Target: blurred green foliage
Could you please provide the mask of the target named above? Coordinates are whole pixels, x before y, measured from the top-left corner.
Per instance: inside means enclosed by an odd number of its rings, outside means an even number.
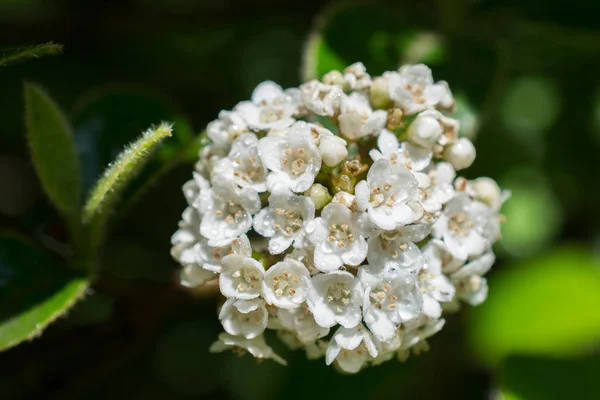
[[[598,310],[600,290],[597,243],[600,224],[597,153],[600,147],[600,82],[596,74],[600,59],[599,3],[590,1],[431,1],[376,4],[301,2],[212,2],[145,0],[101,2],[2,0],[0,4],[0,47],[15,49],[52,40],[65,44],[64,55],[12,64],[0,69],[0,176],[9,176],[29,157],[25,139],[23,80],[37,81],[46,87],[73,123],[83,182],[86,192],[121,149],[151,125],[166,120],[175,122],[173,134],[126,191],[100,255],[104,266],[87,297],[38,339],[0,354],[0,398],[230,398],[234,399],[313,398],[488,398],[531,399],[598,398],[600,394],[592,379],[600,371]],[[180,290],[173,284],[178,269],[169,256],[169,237],[175,229],[185,202],[179,188],[188,178],[200,142],[197,135],[218,112],[248,98],[254,85],[269,78],[285,87],[361,60],[373,75],[407,62],[427,62],[437,78],[449,81],[459,102],[455,116],[461,121],[461,134],[476,138],[478,158],[466,177],[489,175],[514,193],[503,211],[507,218],[498,262],[489,276],[490,300],[473,310],[449,316],[445,329],[431,340],[432,352],[400,364],[392,362],[351,377],[341,375],[317,361],[283,350],[291,366],[286,369],[267,362],[258,365],[250,358],[208,354],[207,349],[220,330],[213,298],[200,298]],[[14,273],[33,284],[36,276],[48,278],[51,300],[63,302],[80,295],[86,285],[62,266],[56,274],[57,257],[34,250],[18,239],[0,240],[0,299],[5,315],[26,315],[40,310],[20,308],[3,286],[16,260],[28,267]],[[40,182],[7,180],[0,194],[29,193],[18,212],[0,205],[0,224],[64,254],[67,237],[65,223],[38,190],[23,190]],[[49,301],[43,311],[52,319],[57,316]],[[38,329],[35,324],[20,336],[28,336]]]

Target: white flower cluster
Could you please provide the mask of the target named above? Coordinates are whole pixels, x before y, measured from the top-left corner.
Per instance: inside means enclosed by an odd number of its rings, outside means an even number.
[[[203,148],[192,179],[182,187],[188,204],[177,232],[172,236],[172,256],[182,265],[181,284],[193,288],[215,279],[225,300],[218,315],[225,331],[210,350],[243,349],[258,358],[269,358],[285,363],[265,342],[264,331],[270,328],[292,349],[303,348],[310,359],[325,356],[326,363],[351,373],[396,357],[404,360],[412,348],[415,353],[427,348],[426,339],[443,328],[442,312],[455,310],[461,300],[475,306],[485,300],[488,291],[484,275],[494,263],[492,244],[500,237],[500,208],[506,196],[492,179],[482,178],[470,181],[456,176],[456,171],[470,166],[475,158],[475,148],[469,140],[458,136],[458,121],[441,114],[455,105],[446,82],[435,83],[427,65],[410,65],[372,79],[360,62],[287,91],[271,81],[259,84],[249,101],[240,103],[231,111],[224,111],[206,128],[211,143]]]

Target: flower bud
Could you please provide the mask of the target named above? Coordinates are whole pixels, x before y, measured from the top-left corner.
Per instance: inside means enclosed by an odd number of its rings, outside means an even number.
[[[319,148],[324,164],[330,167],[336,166],[348,156],[348,151],[346,145],[346,141],[341,138],[337,136],[331,135],[326,136],[322,137],[319,144]]]
[[[325,205],[329,204],[332,198],[327,188],[321,184],[315,183],[304,193],[307,196],[313,201],[315,205],[315,209],[318,210],[322,209]]]
[[[408,139],[415,144],[427,148],[431,148],[436,142],[443,132],[442,127],[437,119],[432,116],[422,116],[424,117],[419,117],[412,122],[408,129]]]
[[[335,85],[344,86],[345,82],[343,74],[339,71],[335,70],[333,70],[323,76],[322,81],[324,83],[328,85]]]
[[[480,201],[487,204],[494,209],[498,208],[501,201],[501,191],[498,185],[493,179],[485,177],[480,177],[471,182],[471,187],[473,191],[476,198]]]
[[[458,170],[463,169],[468,167],[472,164],[475,159],[476,152],[474,146],[470,140],[466,138],[462,138],[452,143],[446,147],[444,154],[444,158],[453,165],[454,168]]]
[[[374,108],[386,108],[390,100],[388,89],[388,83],[386,77],[380,77],[373,80],[371,87],[370,96],[371,103]]]

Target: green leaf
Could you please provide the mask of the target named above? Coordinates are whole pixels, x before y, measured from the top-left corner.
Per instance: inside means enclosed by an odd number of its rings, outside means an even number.
[[[83,296],[88,286],[88,279],[79,272],[69,270],[62,264],[28,242],[12,234],[6,233],[0,233],[0,351],[14,346],[25,340],[32,339],[41,334],[45,327],[62,315]]]
[[[34,59],[49,55],[57,55],[62,53],[63,49],[63,45],[52,42],[48,42],[48,43],[7,51],[0,56],[0,68],[11,64],[24,61],[28,59]]]
[[[600,369],[600,355],[590,355],[582,358],[559,359],[538,357],[511,357],[503,364],[501,378],[502,393],[513,399],[539,400],[556,399],[585,399],[600,398],[600,387],[597,383],[598,373]]]
[[[149,129],[135,142],[124,149],[114,162],[108,168],[92,190],[83,211],[83,221],[91,225],[93,241],[97,244],[97,240],[101,238],[109,213],[121,194],[127,183],[139,173],[148,160],[151,153],[166,138],[172,136],[172,125],[162,122],[159,126]]]
[[[418,24],[418,18],[410,18],[414,13],[410,6],[405,3],[402,7],[385,4],[357,4],[345,2],[336,4],[328,9],[318,18],[304,50],[302,74],[305,80],[319,78],[331,70],[340,70],[353,63],[361,61],[373,76],[398,67],[402,63],[415,63],[424,62],[430,65],[438,64],[444,60],[444,45],[440,37],[433,33],[423,30]]]
[[[70,125],[58,107],[44,90],[35,84],[27,83],[25,87],[25,95],[27,134],[34,164],[45,192],[58,210],[74,224],[79,215],[81,187],[79,172],[79,163]]]
[[[495,363],[510,355],[566,355],[577,354],[600,340],[600,312],[600,263],[588,249],[577,247],[566,247],[545,254],[537,258],[512,265],[489,279],[489,299],[481,306],[472,310],[469,333],[476,352],[484,361]]]

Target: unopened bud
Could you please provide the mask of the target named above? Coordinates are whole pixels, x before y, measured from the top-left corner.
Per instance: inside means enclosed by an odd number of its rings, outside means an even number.
[[[488,205],[494,209],[498,208],[500,204],[501,200],[501,191],[498,185],[493,179],[485,177],[480,177],[471,182],[471,187],[473,191],[476,198],[480,201]]]
[[[371,103],[374,108],[382,109],[387,107],[387,106],[390,101],[388,90],[388,83],[386,77],[380,77],[373,80],[371,87],[370,96]]]
[[[328,85],[335,85],[344,86],[345,84],[345,80],[343,75],[340,71],[334,70],[333,70],[324,75],[322,79],[322,82]]]
[[[333,135],[328,135],[322,137],[319,144],[319,148],[324,164],[330,167],[333,167],[337,165],[341,162],[348,156],[348,152],[345,140],[337,136]]]
[[[408,139],[416,145],[427,148],[431,148],[436,142],[443,132],[442,127],[437,119],[432,116],[423,116],[415,119],[408,128]]]
[[[327,188],[321,184],[315,183],[304,193],[307,196],[314,202],[316,210],[320,210],[326,205],[330,203],[332,198]]]
[[[446,147],[444,154],[444,158],[453,165],[454,168],[458,170],[463,169],[468,167],[472,164],[475,159],[476,152],[474,146],[470,140],[466,138],[460,138],[460,139],[451,144]]]

